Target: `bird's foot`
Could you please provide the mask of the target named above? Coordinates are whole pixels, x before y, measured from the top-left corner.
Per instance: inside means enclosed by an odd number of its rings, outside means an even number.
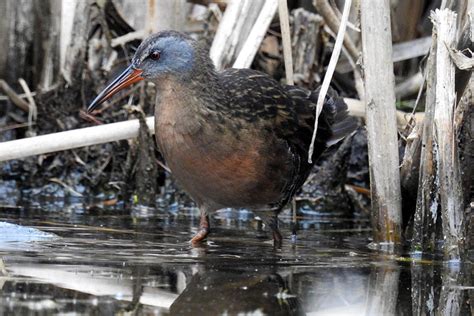
[[[195,244],[199,243],[205,239],[208,235],[210,231],[209,219],[208,215],[204,214],[201,214],[200,222],[199,226],[199,230],[196,234],[191,240],[190,243]]]
[[[193,244],[195,244],[199,243],[205,239],[208,235],[210,230],[209,229],[208,227],[206,228],[201,227],[194,237],[192,238],[190,242]]]
[[[281,249],[282,247],[282,241],[283,239],[278,226],[278,221],[277,212],[272,213],[270,214],[263,212],[262,213],[258,215],[268,227],[271,231],[272,235],[274,249]]]

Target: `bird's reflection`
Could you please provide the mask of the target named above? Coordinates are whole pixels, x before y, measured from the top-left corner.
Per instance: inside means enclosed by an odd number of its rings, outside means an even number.
[[[170,307],[170,314],[175,315],[205,315],[240,314],[257,313],[267,315],[305,315],[297,296],[293,294],[279,273],[271,273],[267,271],[248,271],[229,268],[219,268],[197,273],[193,275],[185,290],[179,296]]]
[[[469,307],[466,289],[470,288],[470,277],[471,265],[454,267],[423,263],[402,264],[396,261],[385,259],[361,266],[345,265],[334,262],[328,265],[315,263],[302,265],[281,263],[282,257],[289,258],[288,254],[275,253],[269,245],[268,252],[263,248],[252,256],[236,256],[229,248],[217,250],[213,247],[189,248],[188,256],[165,258],[155,261],[137,262],[130,264],[99,262],[86,264],[58,263],[37,260],[13,260],[13,256],[0,257],[0,316],[19,309],[27,313],[54,311],[108,314],[122,314],[135,315],[160,313],[166,315],[220,315],[225,314],[308,315],[388,315],[435,314],[436,310],[453,315],[468,315]]]

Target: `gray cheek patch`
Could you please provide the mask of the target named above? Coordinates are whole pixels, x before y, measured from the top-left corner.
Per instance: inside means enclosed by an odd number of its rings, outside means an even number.
[[[162,51],[168,68],[178,72],[186,72],[192,69],[194,56],[194,50],[190,43],[185,40],[178,38],[169,37],[167,38],[163,38],[160,42],[160,46],[163,47]]]

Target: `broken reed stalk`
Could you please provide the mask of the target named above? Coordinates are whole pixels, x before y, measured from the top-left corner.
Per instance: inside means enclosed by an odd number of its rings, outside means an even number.
[[[64,63],[62,69],[62,76],[70,86],[71,86],[76,78],[82,78],[82,71],[86,63],[78,62],[85,60],[84,56],[86,55],[88,46],[88,38],[91,22],[90,14],[93,10],[91,8],[94,1],[92,0],[85,0],[83,1],[76,1],[76,4],[74,12],[72,31],[64,59]]]
[[[227,66],[234,58],[236,53],[237,47],[241,45],[241,41],[248,36],[248,29],[244,27],[243,21],[250,21],[251,15],[255,11],[259,4],[258,1],[251,2],[247,0],[240,1],[234,0],[228,2],[222,18],[219,24],[210,49],[210,57],[218,70],[221,70]]]
[[[293,67],[292,52],[290,34],[289,17],[287,4],[287,0],[279,0],[279,4],[278,4],[280,24],[281,30],[283,47],[284,59],[286,78],[287,84],[294,85],[293,71]]]
[[[436,164],[434,160],[433,133],[433,122],[435,106],[436,86],[436,62],[437,40],[437,29],[434,28],[432,34],[432,44],[427,63],[427,86],[425,106],[425,116],[423,120],[422,131],[420,162],[417,196],[416,207],[414,218],[414,228],[411,249],[413,252],[424,251],[433,251],[435,244],[435,232],[439,200],[437,194],[431,190],[437,185]]]
[[[443,248],[446,260],[459,260],[463,250],[463,212],[463,195],[460,164],[458,156],[457,136],[454,127],[454,112],[456,104],[455,83],[455,66],[449,52],[449,48],[454,46],[456,33],[456,14],[447,8],[446,10],[437,10],[431,16],[438,35],[436,58],[436,94],[434,120],[434,140],[437,146],[436,155],[442,218],[443,233],[445,242]]]
[[[389,0],[361,0],[361,16],[363,63],[365,88],[370,179],[372,206],[372,219],[375,242],[396,244],[401,242],[401,194],[399,170],[399,157],[397,137],[396,115],[394,85],[394,76],[392,58],[392,44]]]
[[[37,118],[37,107],[36,102],[35,102],[30,89],[29,89],[28,85],[24,79],[22,77],[18,80],[24,91],[27,97],[28,103],[29,101],[28,122],[28,126],[29,136],[34,135],[35,135],[34,131],[32,130],[32,126],[36,120]]]
[[[3,91],[12,102],[12,103],[23,111],[25,112],[29,112],[29,106],[28,102],[24,101],[8,84],[5,80],[1,79],[0,80],[0,91]]]
[[[210,51],[210,56],[219,71],[231,65],[235,61],[242,49],[256,23],[259,16],[263,11],[265,2],[264,0],[232,0],[228,3],[222,18],[218,26]],[[259,25],[265,33],[268,27],[263,26]],[[252,40],[259,40],[254,36]],[[274,11],[271,16],[273,19]],[[256,45],[259,45],[259,41]]]
[[[323,104],[333,75],[341,52],[346,28],[352,0],[346,0],[344,6],[341,22],[337,35],[332,55],[325,75],[320,90],[316,106],[316,112],[313,133],[308,153],[308,162],[311,163],[314,149],[314,144],[316,137],[318,126],[318,119],[321,112]]]
[[[10,141],[0,143],[0,161],[4,161],[14,159],[18,159],[30,156],[71,149],[126,139],[137,137],[139,129],[139,120],[128,121],[97,126],[50,134]],[[152,134],[154,131],[154,117],[147,117],[146,122]]]
[[[291,44],[293,64],[292,66],[294,82],[303,84],[312,83],[314,76],[314,67],[319,68],[320,60],[319,56],[320,54],[319,48],[321,43],[321,38],[320,34],[323,28],[324,24],[323,18],[318,14],[306,11],[302,8],[299,8],[292,11],[291,15],[293,20],[291,32]]]
[[[257,52],[275,14],[278,6],[278,0],[266,0],[248,36],[233,65],[233,68],[249,68]]]

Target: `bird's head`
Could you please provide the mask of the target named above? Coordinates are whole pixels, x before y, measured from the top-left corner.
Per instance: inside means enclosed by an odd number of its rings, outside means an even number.
[[[171,78],[182,80],[187,78],[192,75],[199,48],[194,40],[185,34],[173,31],[164,31],[151,36],[142,42],[135,54],[130,65],[105,88],[93,101],[89,106],[87,110],[91,112],[99,105],[111,97],[119,91],[135,83],[145,79],[152,81],[158,84],[162,81]]]

